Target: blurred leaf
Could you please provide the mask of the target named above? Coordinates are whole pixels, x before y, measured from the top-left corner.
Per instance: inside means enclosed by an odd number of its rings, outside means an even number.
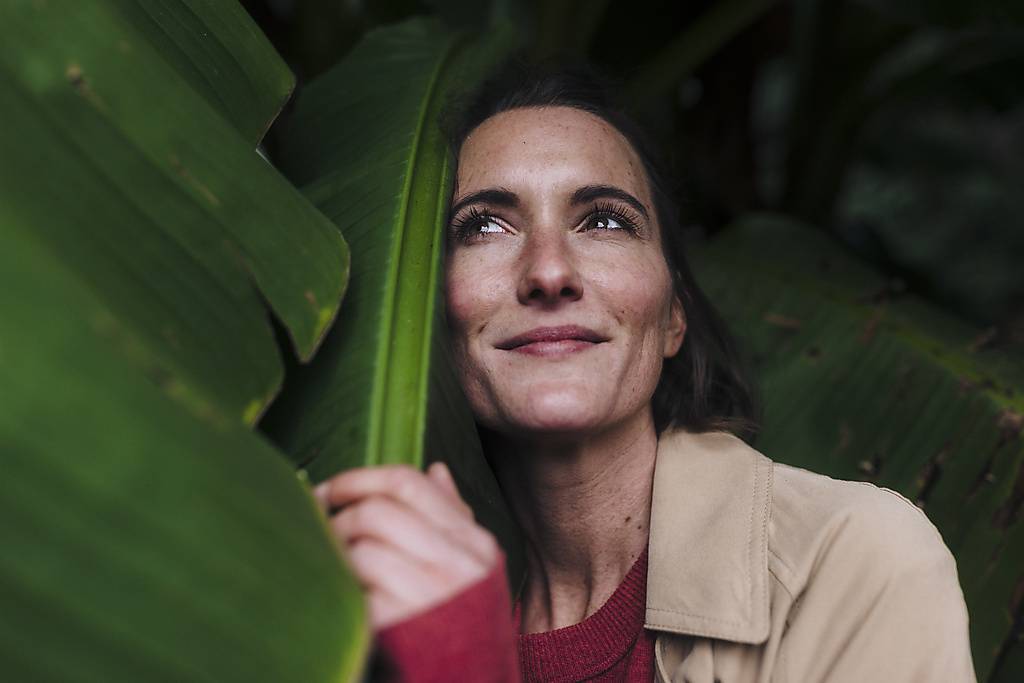
[[[722,50],[726,44],[760,17],[774,4],[777,0],[723,0],[713,4],[703,15],[682,30],[678,36],[660,50],[655,57],[637,69],[633,76],[627,99],[635,110],[643,111],[653,106],[667,95],[686,77],[705,61]]]
[[[332,683],[354,680],[368,646],[360,587],[342,564],[315,502],[282,457],[238,423],[217,425],[197,420],[124,362],[120,348],[131,331],[43,246],[11,237],[5,227],[0,255],[0,308],[5,312],[0,333],[0,447],[5,475],[0,480],[0,597],[5,615],[0,621],[0,665],[5,680],[38,683],[172,681],[298,681]]]
[[[454,94],[479,79],[507,50],[508,38],[491,31],[477,43],[464,34],[450,33],[434,21],[419,19],[371,32],[340,64],[305,89],[282,136],[282,164],[288,174],[341,229],[354,252],[351,285],[343,312],[315,361],[288,386],[263,425],[316,481],[348,468],[389,463],[423,464],[436,458],[448,461],[464,495],[482,520],[502,540],[512,562],[511,576],[517,576],[518,542],[495,480],[483,457],[474,424],[447,359],[446,328],[440,294],[446,213],[451,187],[451,162],[438,122],[443,107]]]
[[[59,5],[16,1],[0,10],[6,38],[0,46],[0,89],[3,93],[5,124],[0,130],[0,217],[10,239],[39,240],[114,311],[127,334],[126,353],[171,394],[179,397],[200,414],[254,422],[277,390],[281,374],[279,357],[263,304],[265,299],[289,330],[302,357],[309,358],[336,312],[346,281],[348,252],[336,228],[256,154],[252,147],[148,44],[148,37],[121,19],[111,2]],[[187,8],[169,3],[167,9],[188,15]]]
[[[956,28],[973,23],[996,25],[1010,22],[1024,25],[1024,5],[1017,0],[974,0],[970,3],[959,0],[855,0],[860,3],[897,20],[919,24],[943,25]]]
[[[529,49],[530,56],[539,60],[556,57],[578,57],[586,54],[606,12],[609,0],[542,0],[528,3],[534,16],[535,34]]]
[[[1024,106],[1002,114],[984,111],[961,111],[934,101],[896,109],[879,117],[866,131],[865,154],[850,172],[839,209],[843,237],[865,253],[877,252],[893,270],[964,316],[988,325],[1006,320],[1024,298],[1024,229],[1024,198],[1018,190],[1024,173]]]
[[[842,14],[832,4],[805,2],[798,7],[820,6],[815,21],[808,20],[807,35],[798,45],[811,45],[798,53],[796,93],[791,108],[786,178],[788,185],[781,207],[802,219],[824,224],[831,223],[846,173],[857,156],[864,127],[879,113],[907,102],[928,100],[949,87],[950,82],[973,72],[981,72],[1024,59],[1024,32],[1017,28],[995,27],[958,31],[930,28],[920,29],[889,23],[852,2]]]
[[[858,263],[820,233],[780,219],[759,218],[746,221],[720,234],[694,257],[697,276],[755,361],[762,383],[765,414],[759,449],[785,462],[841,478],[871,480],[904,493],[923,507],[957,557],[961,582],[970,608],[972,645],[979,680],[985,680],[1010,635],[1012,599],[1024,566],[1024,520],[1020,517],[1024,486],[1024,393],[1024,366],[1020,359],[974,351],[980,332],[910,297]]]
[[[1016,638],[1005,652],[997,668],[990,679],[990,683],[1017,683],[1024,678],[1024,619],[1018,618]]]
[[[289,97],[294,86],[294,77],[248,14],[238,2],[211,2],[204,0],[113,0],[110,5],[125,20],[131,23],[138,33],[193,89],[226,117],[252,145],[258,143]],[[121,48],[130,54],[131,44],[126,42]]]
[[[500,0],[422,0],[448,27],[482,27],[487,25],[491,19],[491,15],[497,4],[507,4]]]

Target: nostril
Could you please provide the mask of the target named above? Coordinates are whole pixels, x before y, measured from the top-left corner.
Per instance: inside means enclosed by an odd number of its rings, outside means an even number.
[[[566,259],[542,259],[538,257],[529,263],[517,288],[519,300],[524,303],[529,302],[551,304],[560,301],[573,301],[580,298],[583,290],[579,275]]]
[[[532,288],[529,293],[528,298],[531,300],[547,300],[566,299],[573,300],[579,298],[579,289],[571,285],[566,285],[559,288],[549,288],[541,286]]]

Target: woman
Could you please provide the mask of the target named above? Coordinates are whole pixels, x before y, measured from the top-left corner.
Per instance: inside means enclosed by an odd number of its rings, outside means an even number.
[[[485,438],[488,458],[526,538],[527,578],[513,610],[509,603],[503,556],[491,535],[475,523],[444,465],[434,464],[426,474],[400,467],[355,470],[339,475],[316,489],[366,591],[379,651],[395,680],[722,681],[973,681],[964,604],[953,559],[922,512],[898,495],[867,484],[843,482],[773,463],[733,434],[752,430],[753,404],[724,331],[687,270],[669,197],[642,138],[585,73],[520,70],[486,85],[453,132],[457,168],[448,241],[445,300],[460,379]]]

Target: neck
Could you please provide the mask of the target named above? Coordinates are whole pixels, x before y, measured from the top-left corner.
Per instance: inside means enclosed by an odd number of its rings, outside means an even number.
[[[649,413],[600,434],[576,438],[543,438],[515,441],[499,437],[489,438],[489,454],[500,484],[525,535],[528,573],[521,601],[522,632],[548,631],[577,623],[594,613],[610,597],[647,543],[657,437]]]

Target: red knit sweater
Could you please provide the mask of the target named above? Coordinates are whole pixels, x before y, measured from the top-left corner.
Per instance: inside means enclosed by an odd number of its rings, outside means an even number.
[[[612,681],[632,683],[648,683],[654,679],[654,634],[643,628],[646,596],[647,551],[646,547],[610,598],[596,612],[578,624],[542,633],[520,634],[520,604],[511,611],[504,561],[489,575],[442,604],[381,631],[377,637],[378,667],[375,679],[396,683],[420,683],[464,680],[513,682],[522,681],[539,682]]]

